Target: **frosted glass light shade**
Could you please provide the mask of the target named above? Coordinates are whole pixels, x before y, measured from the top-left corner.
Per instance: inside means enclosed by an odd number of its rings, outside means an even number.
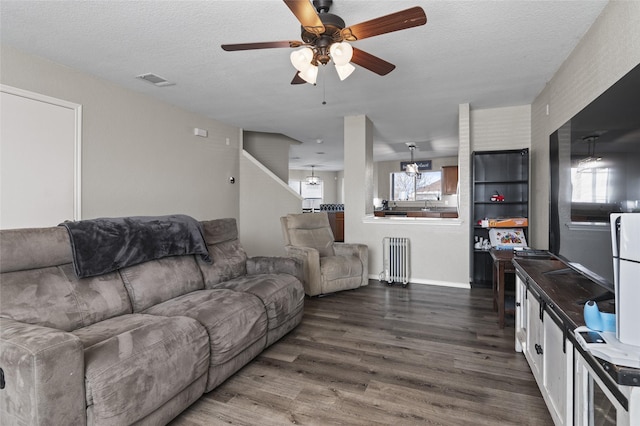
[[[353,48],[349,43],[343,42],[333,43],[330,47],[330,54],[333,61],[336,65],[343,65],[347,64],[351,61],[353,54]]]
[[[419,173],[419,168],[417,163],[411,163],[406,165],[405,172],[410,175],[417,174]]]
[[[335,64],[335,67],[341,81],[347,78],[355,69],[355,68],[352,64],[348,63],[341,65]]]
[[[318,67],[314,65],[310,65],[310,66],[305,69],[305,70],[298,73],[300,77],[306,81],[306,82],[311,84],[315,84],[316,82],[318,71]]]
[[[292,64],[298,71],[303,72],[311,66],[311,62],[313,58],[313,53],[312,49],[308,47],[304,47],[304,48],[291,52],[290,59]]]

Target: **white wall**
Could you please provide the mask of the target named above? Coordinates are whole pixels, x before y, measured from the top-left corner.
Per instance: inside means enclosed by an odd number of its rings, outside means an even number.
[[[549,136],[640,62],[640,1],[615,1],[607,4],[602,13],[533,103],[531,116],[532,130],[531,151],[532,171],[530,227],[533,232],[530,234],[531,244],[540,248],[548,248],[549,216]]]
[[[135,92],[130,91],[95,77],[16,50],[3,44],[0,54],[0,83],[79,104],[83,106],[82,141],[82,209],[84,219],[107,216],[189,214],[200,220],[228,217],[239,218],[239,187],[228,183],[228,176],[239,176],[239,147],[240,129],[175,107]],[[193,136],[193,127],[209,130],[208,138]],[[172,90],[168,87],[157,90]]]

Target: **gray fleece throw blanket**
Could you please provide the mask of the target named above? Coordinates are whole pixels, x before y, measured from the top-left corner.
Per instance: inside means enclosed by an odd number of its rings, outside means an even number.
[[[66,227],[70,237],[73,255],[73,263],[76,275],[81,278],[99,275],[151,260],[171,256],[199,254],[205,262],[211,263],[201,224],[192,217],[185,215],[171,215],[167,216],[146,216],[115,218],[102,218],[72,222],[68,221],[58,225]]]

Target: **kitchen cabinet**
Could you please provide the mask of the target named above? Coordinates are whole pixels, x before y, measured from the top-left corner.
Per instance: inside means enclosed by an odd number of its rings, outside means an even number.
[[[330,211],[327,213],[330,225],[334,236],[334,240],[337,242],[344,242],[344,211],[338,211],[334,212]]]
[[[474,245],[477,239],[489,240],[489,229],[481,226],[479,222],[484,219],[519,218],[528,218],[529,170],[529,149],[523,149],[492,151],[477,151],[473,153],[472,166],[472,201],[471,208],[472,228],[470,245],[471,255],[471,283],[473,287],[492,287],[493,278],[493,263],[488,250],[483,248],[475,249]],[[525,231],[525,239],[527,235],[526,227],[522,227]]]
[[[457,193],[458,177],[458,166],[442,166],[442,180],[441,178],[442,185],[442,195],[452,195]]]

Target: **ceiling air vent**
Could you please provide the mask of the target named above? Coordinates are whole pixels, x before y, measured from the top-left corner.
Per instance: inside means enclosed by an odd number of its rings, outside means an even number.
[[[167,80],[162,77],[159,76],[152,73],[148,73],[146,74],[142,74],[137,76],[136,78],[146,81],[153,84],[158,87],[163,87],[175,85],[175,83],[167,81]]]

